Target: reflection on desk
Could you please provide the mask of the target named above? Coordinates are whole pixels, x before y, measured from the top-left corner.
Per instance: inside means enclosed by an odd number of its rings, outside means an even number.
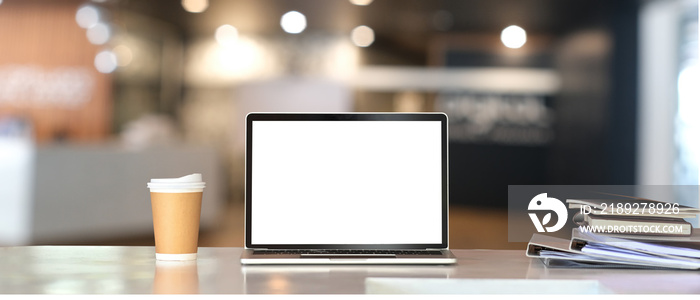
[[[244,293],[253,294],[286,294],[309,293],[333,293],[343,294],[364,293],[365,278],[377,277],[426,278],[449,278],[454,272],[456,267],[452,265],[448,266],[432,266],[418,265],[414,266],[382,265],[369,266],[353,265],[336,265],[282,266],[262,265],[260,266],[242,266],[241,271],[244,277]],[[331,285],[334,289],[328,289]]]
[[[144,294],[157,293],[254,294],[293,293],[312,294],[361,294],[366,292],[365,281],[369,278],[429,278],[441,280],[464,279],[512,279],[589,280],[598,281],[605,290],[616,293],[700,293],[700,273],[691,271],[611,269],[565,269],[545,268],[539,260],[527,258],[524,251],[500,250],[451,250],[458,258],[457,265],[447,266],[240,266],[239,259],[243,248],[200,248],[196,262],[170,264],[154,260],[154,247],[71,246],[0,247],[0,294]],[[503,291],[509,291],[505,284]]]
[[[155,265],[156,267],[153,282],[153,294],[199,294],[199,280],[197,262],[198,261],[194,260],[192,261],[156,261]]]

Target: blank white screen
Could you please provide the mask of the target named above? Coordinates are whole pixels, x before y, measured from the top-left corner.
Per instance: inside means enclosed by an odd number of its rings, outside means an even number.
[[[441,125],[440,121],[252,121],[251,244],[441,244],[442,239]]]

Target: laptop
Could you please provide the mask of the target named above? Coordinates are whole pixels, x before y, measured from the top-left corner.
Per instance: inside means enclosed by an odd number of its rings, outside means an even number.
[[[448,170],[447,115],[439,113],[250,113],[246,120],[245,250],[240,259],[243,265],[268,264],[454,264],[457,260],[448,249]]]

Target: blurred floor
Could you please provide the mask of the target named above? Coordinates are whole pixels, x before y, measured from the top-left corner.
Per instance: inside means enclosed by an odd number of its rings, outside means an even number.
[[[507,211],[502,209],[453,206],[450,210],[449,245],[451,249],[508,249],[525,250],[526,243],[510,243],[506,240],[508,236],[507,227]],[[203,229],[200,234],[199,247],[242,247],[244,239],[243,232],[243,208],[242,204],[230,206],[223,210],[215,227]],[[93,242],[89,244],[118,245],[153,245],[153,237],[143,237],[134,239]]]

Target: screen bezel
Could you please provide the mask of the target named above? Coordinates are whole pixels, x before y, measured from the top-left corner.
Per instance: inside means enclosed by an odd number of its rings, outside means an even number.
[[[448,248],[448,149],[447,116],[443,113],[249,113],[246,118],[246,130],[245,152],[246,157],[245,170],[245,248],[266,249],[444,249]],[[252,244],[252,219],[252,181],[252,137],[253,125],[254,121],[389,121],[439,121],[441,125],[441,140],[442,208],[441,243],[433,244]]]

